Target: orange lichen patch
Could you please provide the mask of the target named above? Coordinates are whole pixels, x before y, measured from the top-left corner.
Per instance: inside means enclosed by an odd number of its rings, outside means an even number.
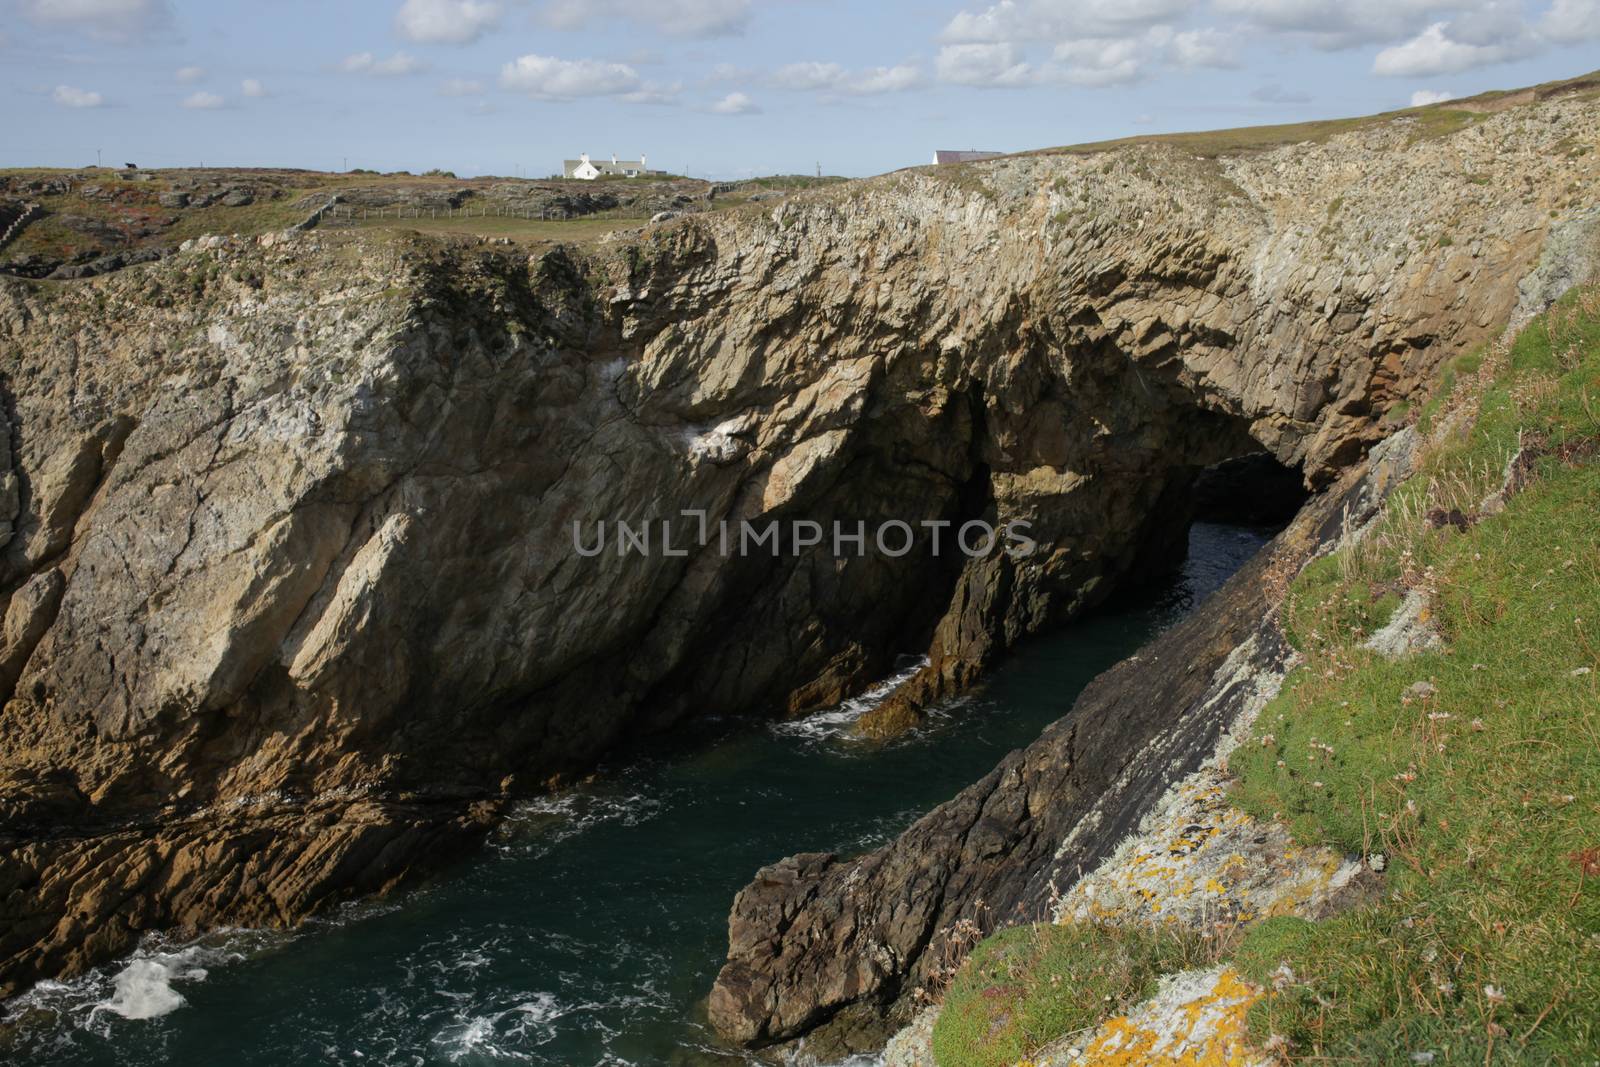
[[[1068,1053],[1050,1062],[1085,1067],[1128,1067],[1151,1064],[1181,1065],[1185,1067],[1256,1067],[1271,1061],[1248,1044],[1246,1014],[1263,991],[1242,979],[1232,968],[1200,972],[1187,972],[1169,979],[1160,993],[1128,1015],[1110,1019],[1100,1027],[1075,1058]]]
[[[1175,786],[1128,840],[1096,870],[1078,881],[1057,904],[1056,920],[1183,925],[1203,930],[1225,927],[1266,915],[1314,915],[1322,901],[1349,881],[1359,865],[1325,849],[1298,847],[1281,825],[1260,823],[1229,804],[1225,771],[1208,765]]]

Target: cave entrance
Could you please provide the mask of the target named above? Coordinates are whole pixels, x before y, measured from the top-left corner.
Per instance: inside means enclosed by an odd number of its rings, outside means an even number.
[[[1211,522],[1231,525],[1280,528],[1288,523],[1309,498],[1301,470],[1283,464],[1268,452],[1258,451],[1240,455],[1205,467],[1198,473],[1191,491],[1192,521]]]
[[[1242,427],[1231,423],[1221,428],[1212,439],[1220,445],[1210,456],[1225,456],[1203,465],[1181,466],[1168,472],[1161,499],[1140,535],[1133,563],[1108,603],[1119,607],[1169,588],[1172,580],[1191,556],[1197,524],[1239,528],[1239,534],[1264,541],[1288,524],[1310,497],[1300,468],[1285,465],[1245,434]]]

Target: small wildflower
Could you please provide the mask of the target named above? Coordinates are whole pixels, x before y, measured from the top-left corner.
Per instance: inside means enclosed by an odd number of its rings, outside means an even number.
[[[1385,870],[1387,863],[1387,858],[1385,854],[1381,853],[1374,853],[1368,857],[1368,866],[1375,872],[1381,872]]]
[[[1490,1004],[1497,1005],[1505,1002],[1506,998],[1502,990],[1492,984],[1488,984],[1483,987],[1483,994],[1485,998]]]
[[[1428,714],[1428,719],[1433,722],[1447,721],[1453,718],[1453,714],[1446,712],[1433,712]]]
[[[1287,963],[1280,963],[1280,965],[1270,976],[1273,987],[1276,991],[1281,991],[1296,982],[1296,977],[1293,971]]]
[[[1486,726],[1481,718],[1474,718],[1471,722],[1471,729],[1476,732],[1481,732],[1485,730]]]
[[[1436,987],[1439,993],[1446,997],[1455,996],[1456,988],[1453,982],[1446,980],[1438,983]]]

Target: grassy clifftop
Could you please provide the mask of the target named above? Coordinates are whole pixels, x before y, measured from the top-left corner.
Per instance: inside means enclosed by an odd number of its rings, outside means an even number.
[[[1600,710],[1600,286],[1578,289],[1507,342],[1456,362],[1430,405],[1413,416],[1423,441],[1418,466],[1365,536],[1307,566],[1289,586],[1279,622],[1303,658],[1226,763],[1234,815],[1380,872],[1362,902],[1321,920],[1235,913],[1196,932],[1157,919],[1158,932],[1133,933],[1116,913],[1097,921],[1003,931],[979,944],[953,979],[930,1042],[939,1066],[1143,1062],[1134,1033],[1141,1000],[1181,983],[1160,976],[1212,967],[1204,996],[1175,1000],[1161,1026],[1180,1028],[1181,1062],[1591,1063],[1600,1055]]]
[[[1233,761],[1236,803],[1258,817],[1287,820],[1297,838],[1387,860],[1388,893],[1381,902],[1320,923],[1277,918],[1248,933],[1238,955],[1248,976],[1284,987],[1256,1005],[1251,1022],[1258,1036],[1279,1035],[1294,1054],[1377,1059],[1396,1049],[1435,1054],[1439,1062],[1488,1062],[1496,1057],[1577,1063],[1600,1052],[1600,741],[1600,462],[1600,289],[1578,291],[1528,327],[1507,350],[1492,351],[1430,418],[1439,436],[1420,473],[1392,499],[1380,529],[1357,545],[1310,565],[1295,584],[1284,609],[1290,636],[1308,658]],[[1387,621],[1407,597],[1422,605],[1416,627],[1436,633],[1439,647],[1392,659],[1366,647],[1373,627]]]

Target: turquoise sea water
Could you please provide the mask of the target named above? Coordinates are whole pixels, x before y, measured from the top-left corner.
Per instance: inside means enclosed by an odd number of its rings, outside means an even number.
[[[1264,542],[1266,531],[1199,523],[1191,532],[1189,560],[1178,577],[1158,590],[1022,647],[975,694],[940,710],[926,730],[883,746],[845,735],[858,703],[794,723],[703,723],[644,754],[619,755],[589,786],[523,806],[483,854],[389,900],[357,905],[291,933],[236,931],[185,945],[151,940],[134,956],[70,983],[46,983],[9,1004],[0,1034],[0,1062],[35,1064],[529,1064],[565,1067],[739,1063],[743,1058],[719,1048],[699,1018],[700,1005],[725,952],[728,905],[758,867],[795,851],[861,851],[884,841],[974,780],[1065,712],[1083,685],[1213,590]]]

